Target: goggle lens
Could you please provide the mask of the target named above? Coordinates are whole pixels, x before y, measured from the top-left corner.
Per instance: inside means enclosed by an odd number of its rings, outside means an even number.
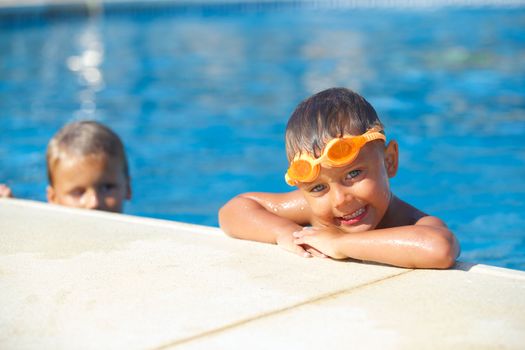
[[[293,162],[291,168],[290,166],[289,173],[290,177],[291,177],[299,181],[304,181],[304,179],[307,179],[312,172],[312,166],[310,162],[306,160],[302,160],[300,159]]]
[[[326,155],[330,162],[337,164],[347,163],[350,159],[354,158],[356,152],[353,143],[343,140],[339,140],[331,146],[328,150]]]

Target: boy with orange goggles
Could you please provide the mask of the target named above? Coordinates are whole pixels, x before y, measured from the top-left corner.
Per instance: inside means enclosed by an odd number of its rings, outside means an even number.
[[[236,196],[222,207],[219,213],[219,222],[224,232],[233,237],[277,244],[287,250],[305,257],[330,257],[336,259],[350,258],[412,268],[449,268],[454,264],[459,252],[459,244],[455,236],[439,218],[426,214],[395,196],[390,189],[389,178],[396,175],[398,162],[398,145],[394,140],[386,143],[382,125],[373,107],[362,97],[353,91],[342,88],[333,88],[318,93],[300,103],[290,118],[286,130],[286,150],[290,165],[285,177],[288,184],[297,186],[297,190],[287,193],[247,193]]]

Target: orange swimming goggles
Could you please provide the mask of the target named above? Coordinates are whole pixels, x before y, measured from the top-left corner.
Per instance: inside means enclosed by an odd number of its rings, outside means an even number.
[[[344,166],[354,161],[362,147],[367,143],[374,140],[386,140],[385,135],[379,132],[383,129],[375,127],[363,134],[358,136],[352,136],[346,135],[340,138],[336,138],[330,141],[324,148],[320,157],[316,159],[307,154],[301,154],[296,156],[292,161],[285,176],[286,182],[291,186],[295,186],[299,182],[311,182],[317,178],[320,172],[320,166],[331,167],[339,167]]]

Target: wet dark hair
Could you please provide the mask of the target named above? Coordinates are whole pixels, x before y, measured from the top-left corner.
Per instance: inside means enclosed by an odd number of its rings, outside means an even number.
[[[112,158],[122,161],[123,173],[129,181],[129,168],[123,144],[118,135],[106,126],[98,122],[86,120],[74,122],[67,124],[63,127],[53,136],[48,145],[46,154],[47,166],[47,172],[49,184],[53,185],[53,180],[52,173],[59,161],[64,158],[70,156],[86,156],[94,154],[102,154]]]
[[[318,157],[326,143],[334,138],[341,137],[346,134],[353,135],[359,135],[374,127],[384,128],[375,110],[362,96],[346,88],[331,88],[320,92],[302,101],[291,115],[286,128],[286,151],[288,160],[291,161],[295,155],[305,152]]]

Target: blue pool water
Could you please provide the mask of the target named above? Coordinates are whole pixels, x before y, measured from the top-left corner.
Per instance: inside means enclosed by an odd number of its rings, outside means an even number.
[[[46,17],[29,9],[8,14],[0,9],[0,182],[8,183],[18,197],[44,201],[46,184],[44,155],[47,141],[61,125],[73,119],[92,118],[106,123],[121,135],[128,151],[133,181],[133,200],[126,205],[125,213],[217,226],[217,209],[231,197],[245,191],[289,191],[282,178],[286,167],[283,137],[286,120],[297,103],[313,93],[332,86],[347,86],[363,94],[376,108],[386,126],[387,135],[400,143],[400,170],[393,182],[394,193],[425,211],[443,218],[458,235],[463,249],[460,259],[525,270],[525,8],[473,8],[449,7],[433,9],[312,8],[274,5],[263,6],[195,7],[174,6],[160,10],[126,11],[113,10],[92,18],[57,13]]]

